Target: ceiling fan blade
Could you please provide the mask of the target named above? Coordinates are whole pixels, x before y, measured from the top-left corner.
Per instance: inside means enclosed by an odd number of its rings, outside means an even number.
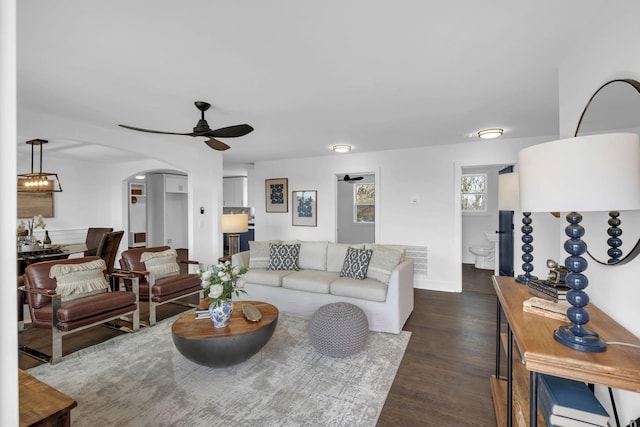
[[[239,124],[241,125],[236,125],[218,129],[208,132],[206,136],[214,137],[229,138],[234,137],[238,137],[243,136],[253,131],[253,127],[247,124]]]
[[[152,130],[144,129],[125,125],[119,124],[118,126],[129,129],[137,131],[145,132],[149,133],[162,134],[179,135],[186,136],[196,136],[193,132],[187,133],[182,133],[168,132]]]
[[[209,138],[211,139],[205,141],[206,144],[211,148],[215,150],[221,151],[225,151],[231,147],[224,143],[213,138]]]

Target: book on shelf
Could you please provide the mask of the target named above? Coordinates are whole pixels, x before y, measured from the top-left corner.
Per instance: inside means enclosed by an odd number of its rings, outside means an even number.
[[[538,401],[542,412],[549,420],[548,424],[562,426],[608,426],[609,415],[586,384],[582,382],[539,373]],[[563,418],[554,417],[555,422],[550,418],[555,415]]]
[[[538,400],[538,407],[543,416],[546,423],[548,427],[604,427],[600,424],[595,424],[551,413],[549,407],[549,403],[543,399],[541,399],[539,393]]]
[[[546,300],[552,302],[556,302],[566,301],[566,296],[562,297],[558,297],[557,295],[553,295],[548,293],[528,286],[528,292],[532,295]]]

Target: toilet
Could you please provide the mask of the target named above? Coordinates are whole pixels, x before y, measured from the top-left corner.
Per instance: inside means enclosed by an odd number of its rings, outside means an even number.
[[[491,244],[483,245],[473,245],[469,247],[469,251],[475,256],[475,268],[482,269],[494,270],[495,266],[495,246],[493,240],[495,233],[491,234],[487,232],[485,235],[487,239]]]
[[[470,252],[475,255],[475,268],[494,270],[494,263],[495,259],[493,247],[488,245],[473,245],[468,248]]]

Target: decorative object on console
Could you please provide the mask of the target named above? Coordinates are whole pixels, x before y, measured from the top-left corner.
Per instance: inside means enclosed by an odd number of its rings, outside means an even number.
[[[227,233],[228,240],[229,254],[231,256],[239,252],[240,244],[240,233],[244,233],[248,231],[248,214],[223,214],[221,220],[221,228],[223,233]]]
[[[206,270],[198,269],[198,274],[201,280],[202,286],[205,292],[205,299],[210,303],[209,310],[210,315],[215,327],[226,327],[233,311],[232,295],[239,296],[247,293],[241,287],[243,285],[238,283],[238,279],[249,270],[247,267],[235,267],[228,261],[212,266]]]
[[[498,200],[499,210],[520,211],[520,206],[519,174],[517,172],[498,174]],[[519,283],[526,284],[537,277],[530,275],[534,268],[532,264],[533,258],[533,245],[532,247],[533,238],[532,234],[533,228],[531,225],[532,221],[530,212],[523,212],[522,225],[521,229],[522,233],[521,241],[523,242],[522,249],[523,253],[521,257],[523,262],[522,267],[524,274],[518,276],[515,280]]]
[[[266,212],[276,212],[274,213],[288,212],[288,178],[279,178],[275,179],[265,179],[265,202]]]
[[[36,139],[25,142],[31,146],[31,173],[21,174],[17,174],[17,192],[24,192],[49,193],[58,192],[62,192],[62,190],[58,176],[56,173],[42,172],[43,156],[42,146],[49,141],[41,139]],[[40,165],[39,172],[34,172],[34,148],[37,144],[40,148]]]
[[[604,352],[607,344],[595,332],[584,327],[589,321],[589,314],[586,308],[590,299],[584,290],[588,285],[588,278],[582,273],[587,267],[587,260],[581,256],[587,251],[587,244],[581,240],[585,230],[580,224],[582,217],[577,211],[600,211],[640,209],[640,141],[637,134],[627,133],[610,133],[564,139],[531,146],[520,151],[518,157],[519,171],[520,201],[523,210],[534,212],[569,212],[566,217],[569,224],[564,231],[570,239],[564,242],[564,248],[569,254],[564,264],[570,271],[565,280],[571,288],[566,297],[572,307],[566,311],[572,325],[563,325],[554,332],[554,338],[564,345],[577,350],[589,352]]]
[[[292,191],[292,226],[317,226],[317,191]]]

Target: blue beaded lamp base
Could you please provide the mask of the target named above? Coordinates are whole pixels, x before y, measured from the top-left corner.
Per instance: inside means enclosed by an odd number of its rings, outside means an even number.
[[[598,335],[598,334],[584,327],[579,330],[582,335],[577,335],[573,325],[564,325],[554,331],[554,339],[564,345],[573,349],[586,352],[594,352],[594,353],[606,351],[607,344]]]
[[[573,325],[563,325],[554,331],[554,339],[560,343],[573,349],[586,352],[605,352],[606,344],[594,331],[587,329],[584,325],[589,322],[590,317],[586,307],[589,303],[589,297],[584,290],[588,285],[588,278],[582,273],[588,266],[586,259],[581,256],[587,249],[587,245],[581,238],[584,234],[584,229],[580,224],[582,217],[578,212],[571,212],[565,217],[569,223],[564,230],[569,239],[564,244],[564,249],[569,255],[564,262],[569,271],[566,277],[566,283],[571,289],[567,294],[567,300],[572,306],[567,311],[567,316]]]
[[[533,279],[537,279],[537,277],[530,275],[534,268],[532,263],[533,259],[533,248],[532,244],[533,240],[532,231],[533,231],[531,213],[529,212],[523,212],[522,224],[521,230],[523,234],[521,239],[523,243],[521,248],[523,253],[521,257],[522,261],[523,261],[522,268],[525,273],[516,277],[515,281],[522,284],[528,284]]]

